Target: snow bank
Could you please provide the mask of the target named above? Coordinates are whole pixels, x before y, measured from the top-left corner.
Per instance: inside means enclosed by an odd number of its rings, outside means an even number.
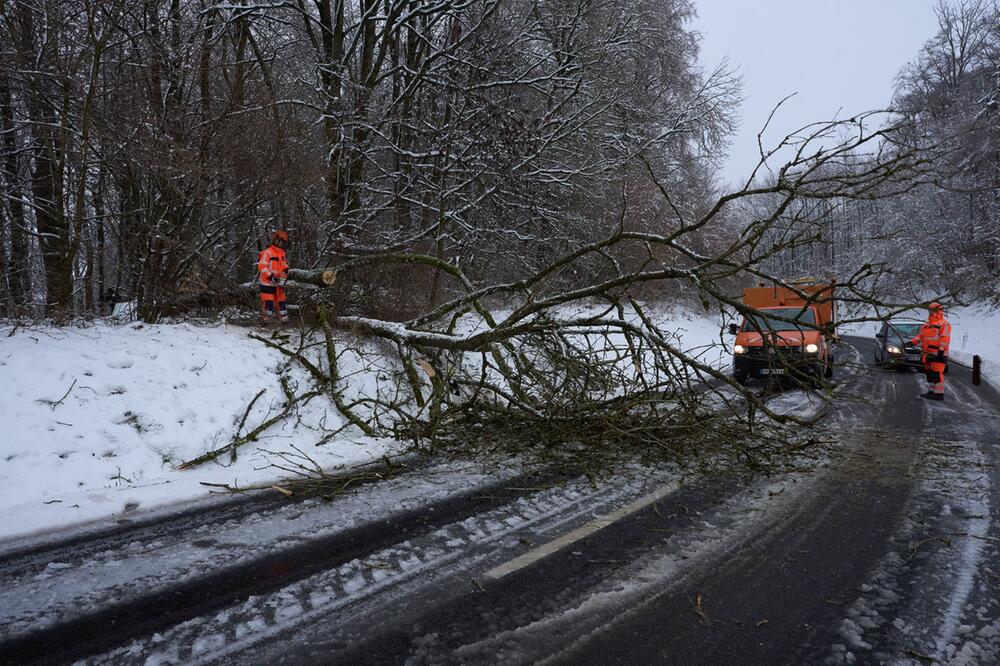
[[[118,514],[204,495],[208,489],[201,481],[243,486],[279,478],[278,470],[269,466],[275,452],[298,446],[325,467],[368,461],[385,453],[390,442],[365,440],[364,446],[345,440],[314,446],[320,435],[312,429],[321,422],[330,430],[341,424],[341,417],[325,398],[314,399],[300,410],[298,418],[273,427],[257,442],[241,446],[234,464],[207,464],[193,470],[177,471],[175,465],[230,442],[252,398],[264,389],[248,416],[242,434],[277,412],[284,400],[278,372],[284,361],[280,354],[247,337],[246,328],[227,326],[100,324],[88,327],[0,330],[0,373],[5,379],[0,408],[6,420],[0,453],[0,538]],[[292,370],[291,377],[303,391],[309,387],[307,378]]]
[[[947,313],[952,326],[952,340],[950,352],[951,357],[962,363],[971,365],[973,355],[979,355],[983,362],[983,377],[995,386],[1000,387],[1000,309],[973,306],[953,309]]]
[[[720,370],[728,371],[732,363],[732,345],[736,337],[723,332],[724,324],[722,315],[687,311],[679,309],[667,312],[656,317],[657,324],[666,330],[674,332],[680,342],[680,347],[696,358],[700,362]]]

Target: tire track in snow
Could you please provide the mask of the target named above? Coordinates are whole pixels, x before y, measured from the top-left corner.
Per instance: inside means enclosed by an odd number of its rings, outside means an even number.
[[[453,576],[496,559],[502,539],[514,542],[517,534],[529,529],[541,532],[557,530],[591,515],[597,504],[616,504],[635,496],[641,490],[626,483],[613,487],[609,483],[596,489],[583,479],[565,488],[550,488],[493,510],[445,525],[427,534],[411,538],[284,587],[270,594],[255,595],[210,615],[192,618],[174,627],[131,642],[120,648],[86,660],[88,664],[132,663],[139,659],[158,664],[193,663],[211,663],[250,649],[257,645],[383,593],[392,588],[408,584],[420,578],[419,585],[428,585],[444,576]]]
[[[206,565],[201,549],[180,543],[174,557],[162,558],[155,548],[147,553],[131,553],[138,559],[148,555],[142,566],[129,561],[129,551],[116,555],[121,575],[102,585],[101,577],[85,567],[59,567],[43,572],[54,580],[27,580],[23,583],[49,602],[38,609],[29,604],[18,612],[23,587],[0,590],[0,601],[12,607],[0,631],[0,653],[6,661],[41,659],[57,653],[63,659],[81,657],[103,645],[162,628],[210,609],[224,608],[234,600],[260,590],[265,593],[330,568],[414,533],[423,533],[451,520],[450,515],[466,515],[478,505],[512,502],[530,481],[523,477],[469,487],[470,476],[460,471],[444,483],[389,482],[370,491],[383,500],[369,506],[372,495],[363,493],[310,512],[294,511],[294,504],[255,524],[213,525],[210,520],[202,527],[220,535],[231,529],[237,544],[245,542],[244,548],[224,549],[208,557],[219,569]],[[160,575],[128,582],[130,571],[143,571],[160,566]],[[373,517],[372,507],[397,509],[392,514]],[[198,562],[197,575],[189,576],[184,563]],[[355,506],[355,514],[342,514],[332,509]],[[282,540],[272,538],[278,533],[286,535]],[[504,492],[509,485],[516,490]]]
[[[992,664],[997,652],[988,657],[981,646],[970,640],[973,626],[965,621],[970,609],[969,602],[977,582],[982,580],[990,531],[995,524],[990,498],[994,483],[989,472],[992,465],[982,438],[1000,430],[1000,420],[992,410],[981,410],[982,419],[969,420],[969,409],[984,405],[971,389],[957,384],[944,405],[933,405],[927,410],[923,429],[928,433],[921,446],[920,480],[914,490],[907,514],[892,540],[893,545],[860,588],[860,596],[849,606],[838,630],[842,641],[834,643],[823,663],[832,664],[868,663],[919,664],[928,659],[947,664]],[[986,639],[997,633],[988,627]]]

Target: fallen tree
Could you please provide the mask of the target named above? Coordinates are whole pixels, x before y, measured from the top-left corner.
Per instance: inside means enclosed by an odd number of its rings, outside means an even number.
[[[777,150],[792,150],[792,158],[763,181],[751,179],[738,191],[719,197],[706,212],[682,211],[650,167],[647,174],[671,214],[660,234],[629,229],[631,206],[627,192],[622,192],[617,226],[604,237],[574,249],[529,276],[503,283],[476,284],[457,262],[414,252],[378,252],[352,257],[326,268],[291,271],[292,284],[310,285],[322,337],[295,354],[351,424],[368,434],[406,438],[424,450],[476,441],[486,448],[581,451],[581,445],[676,458],[696,442],[712,441],[757,464],[791,443],[789,426],[811,426],[819,416],[778,412],[761,392],[740,385],[702,350],[683,348],[672,332],[635,295],[651,285],[681,284],[721,318],[757,312],[740,303],[734,286],[747,281],[767,281],[787,287],[809,301],[816,298],[767,268],[776,255],[818,244],[838,202],[893,197],[929,182],[930,166],[948,147],[907,145],[899,126],[868,128],[883,116],[868,114],[857,118],[812,126],[785,138],[775,150],[762,155],[760,170]],[[331,295],[352,272],[400,264],[425,267],[450,280],[449,298],[402,322],[338,311]],[[380,339],[396,351],[398,370],[370,395],[347,399],[348,388],[339,377],[336,337],[349,340]],[[883,300],[878,291],[886,264],[863,264],[839,280],[836,298],[850,304],[878,306],[891,313],[915,306]],[[738,231],[727,243],[700,250],[700,234],[749,211],[754,219],[735,221]],[[594,277],[586,286],[563,287],[561,275],[587,269]]]

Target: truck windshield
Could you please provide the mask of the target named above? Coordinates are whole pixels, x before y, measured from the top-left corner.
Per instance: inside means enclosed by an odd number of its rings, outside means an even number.
[[[783,308],[767,309],[767,315],[753,315],[743,326],[743,331],[769,330],[776,331],[801,330],[797,323],[773,319],[772,316],[783,317],[787,319],[793,319],[804,324],[815,326],[816,321],[814,311],[810,309],[803,310],[797,307]]]

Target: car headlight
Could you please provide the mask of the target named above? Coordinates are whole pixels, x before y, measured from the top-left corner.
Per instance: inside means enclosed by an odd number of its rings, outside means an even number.
[[[819,349],[818,345],[814,343],[810,343],[805,346],[805,353],[818,353]]]
[[[886,348],[888,353],[893,354],[897,354],[901,353],[902,350],[897,346],[891,345],[890,345]]]
[[[736,354],[744,354],[746,351],[745,347],[741,345],[737,344],[733,347],[735,355]]]

